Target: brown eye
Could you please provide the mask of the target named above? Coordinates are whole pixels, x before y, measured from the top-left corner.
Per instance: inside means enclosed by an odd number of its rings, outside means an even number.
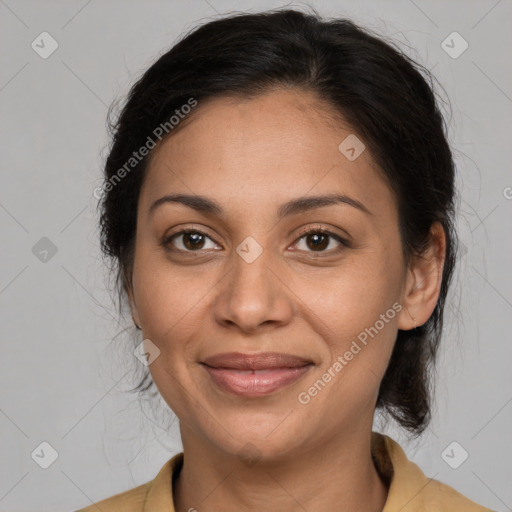
[[[204,242],[204,235],[198,233],[192,232],[183,234],[183,245],[188,249],[192,250],[199,249],[203,248]]]
[[[337,252],[345,247],[348,247],[348,242],[335,233],[317,228],[310,228],[305,230],[299,239],[299,241],[296,245],[298,250],[303,250],[307,252],[315,252],[320,253],[327,252],[325,253]],[[338,247],[332,247],[328,249],[332,244],[331,243],[333,240],[338,243]],[[299,248],[300,242],[304,239],[305,249],[300,247]]]
[[[307,241],[306,244],[309,248],[314,250],[318,249],[319,250],[323,250],[327,248],[329,244],[329,236],[321,233],[317,233],[315,234],[307,235],[306,238]]]
[[[174,246],[170,250],[174,248],[179,251],[188,252],[193,252],[204,249],[215,248],[217,244],[213,243],[213,247],[205,247],[207,240],[213,240],[203,232],[195,230],[183,230],[172,235],[164,240],[164,247]]]

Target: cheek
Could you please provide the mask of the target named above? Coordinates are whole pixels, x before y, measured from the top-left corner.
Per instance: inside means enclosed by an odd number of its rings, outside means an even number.
[[[327,326],[325,339],[328,343],[329,359],[325,361],[324,371],[331,368],[331,373],[340,375],[332,389],[335,395],[342,392],[345,397],[347,393],[366,394],[371,398],[375,394],[385,371],[396,339],[398,314],[402,307],[399,301],[401,284],[400,259],[383,252],[361,254],[345,267],[334,270],[330,268],[327,278],[315,280],[310,279],[307,286],[311,309],[320,323]],[[337,372],[332,367],[336,360],[343,366],[342,370]]]
[[[209,300],[209,294],[214,291],[215,280],[211,273],[192,266],[181,268],[171,264],[162,251],[141,250],[136,258],[134,268],[134,288],[137,305],[145,331],[145,335],[160,347],[171,348],[178,351],[184,340],[189,339],[201,324],[201,320],[204,315],[204,303]]]
[[[313,407],[322,412],[327,424],[338,424],[340,411],[348,418],[358,417],[371,411],[377,397],[379,388],[389,361],[396,337],[397,329],[396,323],[401,305],[394,300],[394,285],[381,277],[379,281],[369,272],[364,280],[358,275],[332,281],[327,294],[316,296],[314,308],[317,318],[316,322],[328,326],[328,331],[324,328],[325,351],[321,369],[302,389],[307,398],[311,396]],[[327,384],[317,384],[320,379]]]
[[[151,340],[160,350],[159,356],[152,362],[149,368],[154,382],[162,397],[178,417],[185,419],[191,417],[196,404],[190,392],[194,387],[189,368],[194,359],[194,340],[198,338],[198,332],[204,317],[204,301],[208,300],[208,292],[215,282],[199,275],[192,276],[193,271],[184,272],[174,267],[167,261],[162,261],[162,256],[154,254],[145,258],[140,257],[134,268],[134,278],[137,306],[144,329],[144,337]]]
[[[365,256],[361,255],[345,266],[328,269],[323,277],[318,275],[308,278],[299,277],[298,286],[304,287],[301,295],[322,321],[336,333],[343,332],[351,336],[355,335],[361,330],[374,324],[381,314],[385,313],[399,297],[401,279],[398,266],[389,264],[381,258]]]

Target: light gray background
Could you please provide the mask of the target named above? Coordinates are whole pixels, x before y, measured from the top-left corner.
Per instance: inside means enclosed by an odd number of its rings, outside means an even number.
[[[0,260],[1,398],[0,511],[70,511],[148,481],[181,446],[175,420],[168,434],[145,404],[142,410],[135,396],[122,392],[132,385],[128,371],[137,363],[130,357],[131,331],[111,339],[124,328],[116,319],[99,250],[93,189],[101,184],[101,165],[106,153],[105,115],[112,100],[123,94],[156,57],[167,50],[181,33],[201,22],[234,10],[255,11],[285,5],[276,1],[236,2],[232,0],[152,1],[26,1],[0,0],[0,36],[2,63],[0,67],[1,157],[0,221],[2,229]],[[461,238],[467,249],[456,276],[439,365],[434,423],[419,442],[407,443],[404,435],[391,424],[381,429],[396,439],[426,474],[451,485],[467,496],[498,511],[512,510],[512,382],[511,361],[512,273],[511,269],[512,229],[511,121],[512,101],[511,34],[512,4],[510,0],[461,1],[325,1],[309,2],[324,16],[346,16],[403,43],[408,53],[435,72],[451,101],[450,141],[454,145],[462,194],[459,223]],[[43,60],[30,46],[43,30],[49,32],[60,46],[51,56]],[[45,440],[58,452],[58,459],[47,469],[42,469],[30,455]],[[455,440],[470,456],[458,469],[452,469],[440,455]],[[470,44],[467,50],[455,60],[440,45],[455,30]],[[43,236],[57,247],[57,253],[43,263],[32,250]]]

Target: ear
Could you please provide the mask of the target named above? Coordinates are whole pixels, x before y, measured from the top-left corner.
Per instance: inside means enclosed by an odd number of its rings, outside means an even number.
[[[398,329],[407,330],[423,325],[430,317],[436,306],[440,291],[446,252],[446,235],[442,226],[438,221],[431,225],[429,245],[423,256],[413,256],[407,275],[401,303],[403,308],[398,317]]]

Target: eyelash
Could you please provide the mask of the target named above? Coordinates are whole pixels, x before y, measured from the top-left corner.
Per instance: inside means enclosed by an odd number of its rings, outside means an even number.
[[[335,233],[317,226],[311,226],[302,231],[294,244],[298,243],[301,239],[309,235],[314,234],[326,235],[334,239],[341,244],[338,248],[325,251],[305,251],[314,254],[324,254],[331,255],[340,252],[346,248],[350,247],[349,242]],[[168,251],[186,253],[199,253],[201,249],[194,251],[171,248],[170,249],[171,241],[175,238],[185,234],[199,234],[208,238],[216,243],[208,234],[198,229],[184,229],[164,238],[161,245]]]

